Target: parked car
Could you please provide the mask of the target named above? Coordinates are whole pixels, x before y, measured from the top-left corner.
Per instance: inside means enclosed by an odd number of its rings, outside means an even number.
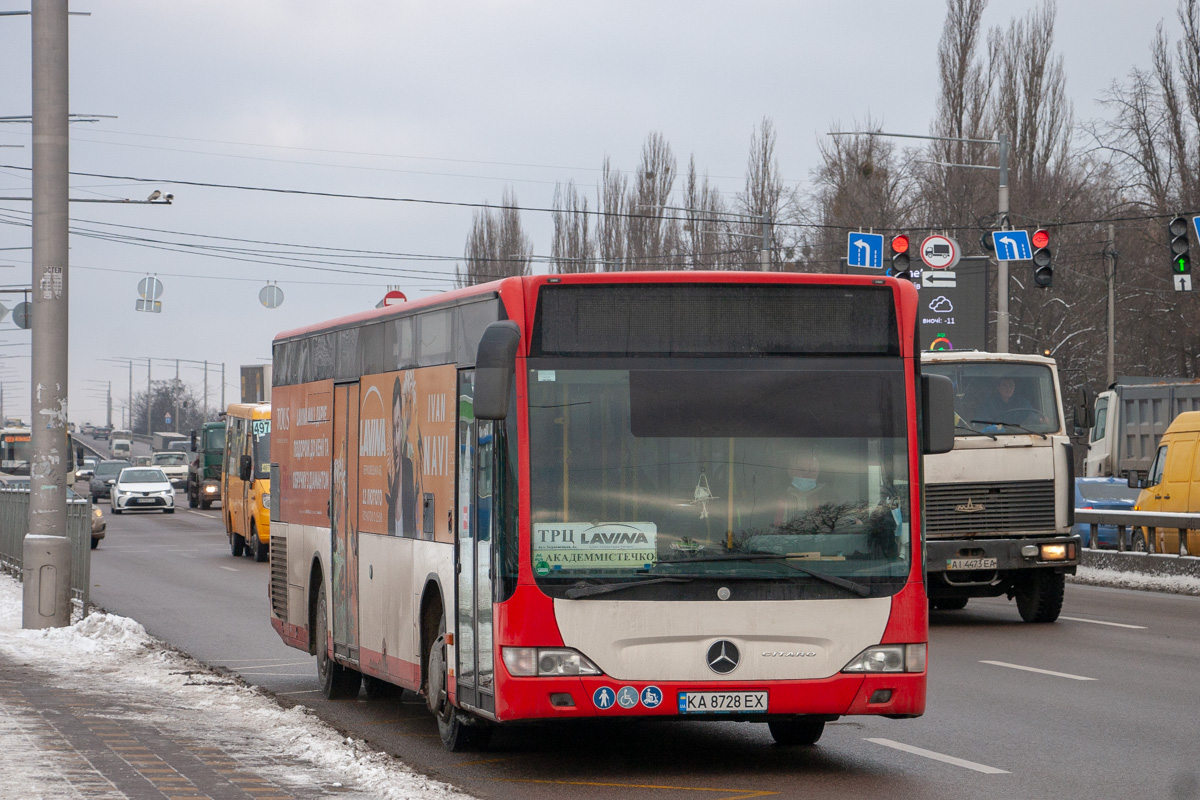
[[[140,467],[133,466],[122,469],[111,488],[111,501],[113,515],[133,510],[161,510],[165,513],[173,514],[175,492],[164,472],[158,467]]]
[[[105,537],[107,524],[102,511],[98,506],[93,505],[91,515],[91,549],[96,549],[101,539]],[[30,479],[26,477],[10,477],[0,479],[0,489],[5,489],[23,491],[30,491]],[[87,503],[88,499],[79,495],[68,486],[67,491],[67,503]]]
[[[1129,488],[1126,480],[1109,477],[1083,477],[1075,479],[1075,509],[1129,511],[1133,509],[1140,490]],[[1117,527],[1113,525],[1098,525],[1098,544],[1101,549],[1115,549],[1117,545]],[[1085,547],[1090,543],[1090,524],[1076,522],[1071,533],[1081,536]],[[1132,528],[1127,528],[1127,538],[1132,532]]]
[[[115,480],[123,468],[131,466],[129,461],[121,459],[101,460],[96,466],[94,473],[89,482],[89,490],[93,501],[110,497],[111,484]]]

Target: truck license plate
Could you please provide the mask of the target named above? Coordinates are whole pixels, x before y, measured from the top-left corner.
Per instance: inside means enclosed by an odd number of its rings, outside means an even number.
[[[946,566],[947,570],[989,570],[998,568],[998,558],[958,558],[956,559],[947,559]]]
[[[678,696],[679,714],[732,713],[767,713],[768,691],[749,691],[747,692],[680,692]]]

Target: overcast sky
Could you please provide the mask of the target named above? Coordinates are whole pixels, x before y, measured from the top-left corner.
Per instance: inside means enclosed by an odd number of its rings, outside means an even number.
[[[459,258],[472,218],[471,208],[266,193],[185,185],[180,181],[462,202],[497,201],[508,185],[523,206],[550,206],[555,182],[572,179],[590,195],[605,154],[622,170],[633,170],[647,132],[664,133],[683,171],[689,156],[727,193],[741,188],[750,137],[763,116],[773,119],[778,136],[777,154],[785,179],[803,183],[816,162],[818,140],[835,124],[873,117],[888,131],[927,133],[935,110],[937,46],[946,7],[938,0],[861,2],[549,2],[449,2],[257,0],[72,2],[72,9],[93,14],[71,19],[71,111],[117,117],[72,125],[71,171],[154,180],[71,176],[72,198],[144,199],[154,189],[175,194],[173,206],[71,204],[72,223],[105,237],[71,236],[70,417],[77,422],[104,422],[103,382],[112,381],[116,423],[128,393],[129,369],[98,358],[141,357],[132,374],[136,392],[146,387],[145,357],[226,363],[227,402],[235,401],[238,365],[265,362],[276,332],[373,307],[392,283],[414,298],[452,287],[454,260],[384,260],[380,252]],[[1149,46],[1160,19],[1174,38],[1176,0],[1059,0],[1057,36],[1078,121],[1101,115],[1095,101],[1112,81],[1149,62]],[[28,17],[0,17],[0,116],[30,113],[30,26]],[[30,237],[27,201],[0,201],[0,265],[0,285],[28,286]],[[9,319],[0,323],[0,356],[0,372],[7,414],[29,418],[28,336]],[[31,155],[29,125],[0,124],[0,151],[0,196],[28,196]],[[375,252],[303,254],[310,269],[258,263],[260,256],[214,257],[177,244],[280,250],[299,245]],[[138,281],[152,272],[164,282],[162,314],[135,312]],[[531,212],[523,217],[537,255],[550,253],[550,216]],[[1033,2],[992,0],[984,25],[1005,25]],[[259,290],[276,280],[286,299],[273,311],[258,304]],[[203,369],[185,363],[179,374],[200,390]],[[174,377],[174,362],[153,361],[154,378]],[[219,374],[210,372],[210,407],[220,404]],[[30,0],[0,0],[0,11],[27,9]]]

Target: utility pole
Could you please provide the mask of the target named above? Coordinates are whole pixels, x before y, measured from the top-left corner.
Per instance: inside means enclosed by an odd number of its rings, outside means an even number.
[[[179,399],[180,389],[181,385],[179,375],[179,367],[180,361],[177,357],[175,361],[176,371],[174,386],[174,432],[179,433],[179,418],[180,414]]]
[[[146,433],[148,436],[152,434],[152,383],[151,377],[152,371],[152,359],[147,356],[147,397],[146,402],[147,408]]]
[[[203,417],[202,422],[208,422],[208,361],[204,360],[204,389],[203,412]]]
[[[220,410],[223,411],[227,408],[225,389],[225,362],[222,362],[221,369],[221,403]]]
[[[762,225],[760,259],[760,269],[765,272],[770,270],[770,239],[771,223],[766,209],[762,213]]]
[[[1106,386],[1112,386],[1115,382],[1115,279],[1118,254],[1115,248],[1115,226],[1111,222],[1107,226],[1107,241],[1104,253],[1107,261],[1107,377]]]
[[[31,17],[33,164],[32,307],[31,440],[29,527],[23,543],[23,628],[65,627],[70,624],[71,547],[67,535],[66,474],[74,455],[62,449],[68,445],[68,219],[69,117],[68,0],[33,0]]]
[[[111,431],[112,425],[112,392],[111,381],[108,381],[106,409],[106,425]]]

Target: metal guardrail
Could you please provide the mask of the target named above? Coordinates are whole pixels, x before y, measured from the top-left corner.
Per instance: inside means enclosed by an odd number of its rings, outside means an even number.
[[[1090,528],[1089,549],[1098,549],[1098,524],[1116,525],[1118,551],[1126,551],[1127,528],[1143,528],[1146,533],[1145,540],[1148,552],[1154,553],[1157,545],[1157,529],[1162,528],[1179,531],[1178,556],[1189,556],[1186,530],[1200,530],[1200,513],[1175,513],[1144,511],[1120,511],[1085,509],[1075,509],[1075,522],[1088,524]],[[1132,538],[1132,530],[1128,533]]]
[[[67,535],[71,542],[71,596],[73,601],[79,602],[85,614],[89,605],[92,505],[90,500],[67,503]],[[0,569],[22,576],[24,538],[28,530],[29,490],[0,489]]]

